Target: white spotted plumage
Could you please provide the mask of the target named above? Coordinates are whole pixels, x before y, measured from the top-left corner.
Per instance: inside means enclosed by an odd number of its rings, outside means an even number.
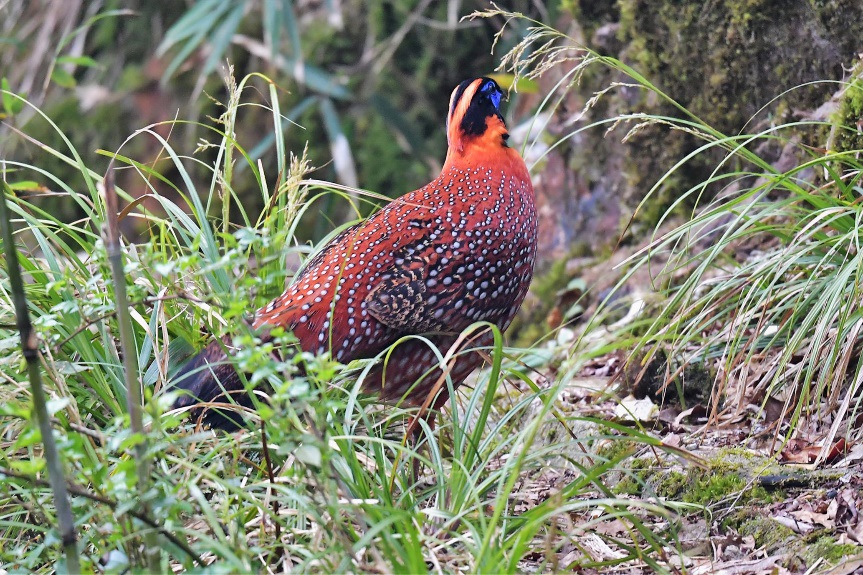
[[[343,232],[312,258],[282,295],[258,311],[253,322],[266,339],[267,328],[279,326],[294,331],[303,350],[318,353],[329,351],[340,362],[376,356],[407,335],[421,335],[444,353],[456,342],[460,332],[475,322],[486,321],[506,330],[527,293],[536,257],[537,217],[532,186],[524,161],[507,143],[508,134],[498,106],[502,92],[493,80],[481,78],[461,83],[452,93],[447,121],[448,154],[441,174],[427,185],[389,203],[369,219]],[[424,402],[438,377],[438,357],[423,340],[409,338],[396,346],[365,378],[365,389],[388,399],[403,398],[416,405]],[[219,342],[213,342],[190,363],[185,372],[197,369],[200,374],[177,384],[201,401],[210,401],[225,390],[243,389],[232,367],[201,369],[225,358]],[[462,353],[449,374],[455,387],[482,362],[479,353]],[[461,346],[481,347],[491,344],[491,333],[484,332]],[[183,397],[176,405],[188,405],[191,400]],[[436,407],[447,397],[445,393],[438,396]]]
[[[403,336],[412,334],[410,317],[405,325],[390,325],[369,313],[367,297],[389,271],[422,257],[430,264],[423,272],[422,283],[427,292],[424,302],[432,323],[445,324],[449,333],[433,336],[445,344],[456,333],[478,321],[488,321],[505,330],[526,293],[536,256],[536,217],[532,191],[526,171],[514,176],[505,170],[482,166],[463,168],[453,165],[427,186],[391,202],[370,219],[342,233],[307,265],[283,295],[257,313],[255,327],[282,325],[294,331],[301,343],[314,340],[316,353],[330,350],[336,359],[343,362],[376,355]],[[373,373],[366,386],[383,390],[386,397],[398,397],[437,361],[409,342],[394,350],[386,378]],[[451,290],[455,286],[461,290],[457,297],[440,297],[435,289]],[[324,273],[330,282],[320,283]],[[392,365],[402,366],[395,374]]]

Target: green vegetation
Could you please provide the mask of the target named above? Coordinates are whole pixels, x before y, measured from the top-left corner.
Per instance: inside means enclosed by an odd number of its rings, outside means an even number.
[[[141,46],[147,34],[129,25],[124,10],[87,15],[86,26],[60,36],[37,64],[47,79],[41,90],[24,69],[2,83],[3,204],[12,212],[0,254],[0,567],[10,572],[75,571],[75,548],[84,572],[288,572],[441,572],[596,571],[629,562],[651,572],[677,571],[682,526],[696,514],[722,533],[734,531],[769,549],[793,533],[750,512],[790,495],[755,485],[775,465],[743,448],[725,449],[705,461],[663,441],[651,422],[623,423],[608,409],[610,389],[567,399],[590,362],[605,357],[608,379],[615,363],[648,366],[649,396],[665,383],[699,391],[678,401],[701,404],[708,425],[727,409],[751,412],[779,455],[804,429],[824,431],[819,464],[858,426],[863,289],[861,252],[860,69],[847,83],[819,82],[817,64],[755,50],[741,57],[737,40],[765,36],[778,2],[728,0],[708,16],[709,43],[692,30],[701,13],[688,3],[662,2],[652,12],[636,1],[563,3],[592,34],[611,22],[620,24],[611,40],[628,44],[628,62],[596,51],[526,15],[492,10],[459,24],[445,3],[347,3],[337,15],[363,24],[340,29],[330,5],[304,16],[321,25],[303,27],[292,2],[203,0],[178,8],[141,8],[163,35],[153,70]],[[439,104],[466,71],[486,73],[497,63],[485,50],[493,31],[506,51],[499,72],[515,82],[557,78],[545,96],[517,118],[536,129],[523,139],[526,152],[542,140],[536,166],[564,143],[594,131],[629,129],[622,139],[643,149],[642,160],[620,167],[634,187],[647,187],[636,211],[657,222],[654,236],[615,269],[623,278],[579,313],[565,316],[572,340],[560,342],[540,326],[561,290],[581,294],[592,287],[568,277],[565,259],[552,263],[533,287],[539,310],[525,316],[514,348],[496,330],[488,366],[446,406],[434,431],[423,421],[415,442],[404,436],[415,410],[375,404],[355,383],[368,362],[346,365],[305,354],[283,361],[273,351],[294,341],[287,333],[264,345],[245,321],[248,313],[280,293],[297,268],[333,235],[387,197],[427,181],[444,147]],[[211,432],[172,410],[171,375],[212,336],[228,335],[241,350],[233,360],[260,394],[246,415],[250,428],[233,434]],[[843,89],[833,119],[773,120],[745,128],[737,122],[765,101],[757,83],[733,90],[734,66],[764,62],[779,75],[806,68],[778,111]],[[171,122],[159,117],[127,129],[125,105],[175,109],[174,81],[198,95]],[[858,550],[817,531],[797,549],[808,568],[822,557],[832,563]],[[81,88],[110,71],[120,89],[90,116],[81,113]],[[593,100],[571,107],[578,80],[609,81]],[[580,107],[594,114],[592,122],[565,122],[546,132],[543,116],[570,115]],[[839,2],[811,2],[816,28],[834,20]],[[36,331],[23,344],[17,324],[25,307]],[[110,54],[118,33],[139,52]],[[66,536],[64,497],[70,502],[76,541]],[[615,299],[639,273],[651,284]],[[7,270],[17,249],[24,285]],[[584,536],[609,548],[610,554],[591,553]],[[620,311],[640,298],[647,301],[641,314]],[[776,167],[776,149],[800,161]],[[33,373],[41,374],[48,400],[42,401]],[[444,43],[481,29],[481,39]],[[688,60],[687,44],[710,46]],[[665,419],[660,424],[680,430],[691,423]],[[25,23],[39,19],[18,2]],[[236,66],[217,73],[226,55]],[[108,137],[91,124],[110,123]],[[358,66],[356,46],[367,49]]]
[[[277,91],[266,77],[225,78],[230,93],[220,117],[196,124],[199,146],[217,157],[207,178],[195,178],[187,168],[198,160],[156,133],[140,132],[129,139],[156,137],[166,162],[157,169],[119,152],[102,151],[122,170],[133,173],[141,186],[158,181],[172,192],[148,191],[158,210],[140,202],[129,205],[122,215],[147,221],[147,243],[112,249],[116,212],[111,206],[112,186],[56,128],[66,147],[43,152],[77,169],[83,194],[35,162],[6,161],[6,177],[16,191],[29,188],[23,174],[37,173],[77,204],[84,217],[71,223],[43,209],[26,195],[7,194],[22,254],[27,300],[41,339],[42,365],[51,387],[48,406],[68,484],[83,570],[93,570],[106,557],[109,570],[199,568],[215,562],[221,570],[246,572],[281,563],[303,571],[367,570],[420,572],[432,561],[483,572],[512,572],[559,516],[582,515],[588,520],[622,517],[633,529],[628,545],[660,570],[654,558],[664,543],[643,522],[671,512],[655,504],[617,500],[604,489],[604,478],[619,461],[590,462],[589,452],[570,463],[577,472],[555,485],[555,494],[520,510],[512,503],[517,483],[538,473],[571,435],[533,450],[540,429],[545,429],[564,379],[498,406],[493,392],[505,378],[522,379],[519,359],[527,350],[514,350],[506,358],[497,332],[491,366],[460,401],[449,408],[436,433],[424,425],[418,445],[402,441],[409,412],[394,405],[382,411],[360,394],[353,377],[364,365],[339,366],[325,358],[302,357],[282,363],[248,330],[242,316],[282,288],[291,258],[304,259],[313,250],[297,241],[296,230],[318,204],[329,200],[353,211],[352,192],[307,180],[308,159],[291,155],[282,134]],[[58,565],[54,510],[41,475],[46,463],[20,364],[16,331],[5,337],[4,377],[16,384],[3,389],[3,437],[13,438],[0,455],[2,560],[20,570],[49,573]],[[202,344],[201,324],[212,334],[229,333],[242,350],[235,359],[252,382],[267,382],[266,396],[249,415],[251,430],[233,435],[201,431],[167,410],[173,396],[164,389],[187,351]],[[268,89],[278,168],[273,174],[259,168],[235,130],[246,93]],[[255,183],[264,211],[259,218],[247,212],[233,183],[239,174]],[[567,569],[595,564],[588,554],[572,559]],[[557,533],[552,550],[578,536],[574,533]],[[126,407],[130,399],[144,418],[142,427]],[[224,216],[236,210],[243,225],[234,228]],[[31,103],[7,91],[6,97],[40,113]],[[12,308],[3,304],[4,323],[13,320]],[[144,383],[142,407],[133,392]],[[117,187],[124,203],[132,199],[124,187]],[[126,328],[118,306],[130,311]],[[251,261],[258,273],[245,272]],[[288,335],[273,345],[290,343]]]
[[[830,565],[835,565],[844,558],[848,556],[854,556],[859,554],[859,546],[852,544],[841,544],[836,542],[832,537],[826,536],[818,538],[807,546],[802,552],[803,557],[805,561],[810,562],[821,559]]]
[[[769,493],[762,487],[752,484],[755,478],[765,473],[766,460],[752,457],[734,449],[723,449],[701,465],[692,465],[685,468],[674,466],[668,461],[658,461],[656,457],[637,457],[626,462],[626,472],[614,487],[614,492],[632,495],[653,495],[666,499],[694,504],[700,507],[715,507],[714,511],[731,503],[743,505],[755,503],[762,504],[781,498],[782,491]]]
[[[788,541],[792,540],[795,536],[794,532],[789,528],[777,523],[774,519],[746,511],[730,519],[728,523],[736,527],[739,533],[744,536],[753,536],[756,546],[768,549],[774,549],[781,545],[786,545]]]
[[[853,78],[844,89],[844,93],[840,101],[840,107],[833,120],[834,126],[831,133],[831,148],[838,151],[853,152],[863,149],[863,137],[860,133],[860,129],[855,130],[846,128],[859,126],[863,115],[863,82],[860,78],[859,63]]]

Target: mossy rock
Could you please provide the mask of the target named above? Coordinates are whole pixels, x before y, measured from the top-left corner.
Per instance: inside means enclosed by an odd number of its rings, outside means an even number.
[[[647,494],[708,507],[721,507],[734,496],[735,504],[743,505],[755,502],[772,502],[785,495],[782,490],[768,491],[762,487],[753,485],[752,479],[773,469],[767,460],[743,449],[731,448],[720,450],[706,462],[706,468],[693,464],[681,469],[669,468],[664,462],[658,465],[655,457],[636,458],[625,462],[626,473],[613,489],[618,493],[637,494],[643,496]]]
[[[785,546],[789,540],[793,540],[798,536],[791,529],[780,524],[771,518],[747,509],[732,515],[730,519],[725,522],[725,526],[733,526],[742,536],[752,536],[757,547],[770,550]]]
[[[737,134],[754,118],[765,118],[762,108],[772,112],[782,107],[786,111],[818,108],[836,89],[835,84],[824,81],[843,77],[842,66],[851,63],[856,47],[854,39],[863,34],[863,5],[844,2],[812,2],[805,0],[726,0],[709,4],[671,1],[649,3],[642,0],[621,0],[621,36],[629,43],[622,56],[632,62],[663,90],[707,123],[725,134]],[[639,181],[653,182],[676,159],[691,151],[698,142],[686,134],[659,134],[651,130],[637,140],[638,146],[648,146],[648,152],[631,158],[631,171],[641,177]],[[680,193],[706,178],[721,154],[704,154],[674,176],[677,181],[665,185],[645,218],[651,221]],[[844,24],[836,27],[827,26],[840,14],[844,15]],[[670,107],[663,104],[657,112],[680,115]]]
[[[829,143],[830,148],[838,152],[853,152],[863,150],[863,99],[863,80],[861,76],[863,72],[863,64],[858,64],[854,78],[845,89],[841,99],[839,109],[833,117],[834,126]]]
[[[708,125],[727,135],[757,131],[769,125],[806,119],[838,90],[836,82],[847,76],[845,70],[857,59],[858,40],[863,34],[863,4],[846,0],[721,0],[710,3],[674,0],[621,0],[617,3],[570,0],[564,4],[579,27],[572,37],[583,38],[590,47],[624,61]],[[602,242],[617,246],[622,229],[630,233],[622,240],[638,242],[674,204],[678,217],[688,218],[696,202],[705,203],[719,190],[719,185],[701,190],[696,187],[708,179],[727,153],[720,149],[700,153],[668,174],[674,165],[706,142],[690,134],[660,125],[644,127],[625,143],[620,142],[631,123],[608,135],[603,128],[582,133],[570,143],[572,150],[556,150],[567,162],[567,168],[578,173],[564,182],[571,190],[569,198],[559,202],[560,192],[550,194],[556,213],[576,213],[566,237],[589,237],[595,250]],[[583,119],[584,124],[635,111],[680,118],[683,112],[647,91],[621,87],[605,95]],[[566,118],[596,92],[616,81],[628,81],[620,74],[599,68],[585,77],[566,102],[563,113]],[[828,131],[811,125],[782,132],[808,146],[824,147]],[[850,94],[840,121],[855,128],[860,117],[857,97]],[[614,43],[596,30],[616,28]],[[732,160],[723,166],[727,170],[750,168]],[[608,215],[619,214],[619,223],[609,225]],[[857,149],[858,141],[841,143]],[[845,136],[858,136],[854,129]]]
[[[861,550],[860,546],[853,544],[846,544],[838,543],[835,538],[828,535],[823,535],[809,543],[799,552],[808,566],[814,564],[817,560],[822,559],[829,565],[835,565],[846,557],[860,554]]]

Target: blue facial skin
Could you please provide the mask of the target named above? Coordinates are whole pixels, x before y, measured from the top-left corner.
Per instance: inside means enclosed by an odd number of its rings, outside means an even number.
[[[494,83],[490,81],[486,83],[484,87],[482,88],[482,92],[486,93],[491,92],[488,95],[496,109],[499,109],[499,106],[501,99],[502,94],[501,93]]]

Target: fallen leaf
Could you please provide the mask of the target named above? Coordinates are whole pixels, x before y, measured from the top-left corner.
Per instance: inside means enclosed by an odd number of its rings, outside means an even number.
[[[835,528],[835,523],[828,513],[818,513],[808,509],[801,509],[799,510],[790,512],[790,515],[800,522],[811,524],[816,524],[826,528]]]
[[[781,566],[776,564],[782,561],[784,557],[779,555],[756,560],[738,560],[723,562],[714,562],[691,569],[692,575],[706,575],[710,574],[715,575],[751,575],[772,574],[777,575],[789,572]]]
[[[702,404],[697,404],[692,407],[681,412],[675,419],[674,424],[677,426],[681,425],[683,421],[688,418],[696,418],[703,417],[707,414],[707,410]]]
[[[812,443],[799,439],[792,439],[787,444],[780,454],[780,462],[808,464],[815,462],[822,450],[823,446]],[[849,450],[849,445],[842,437],[827,449],[825,455],[825,462],[831,462],[846,454]]]
[[[792,517],[782,516],[772,516],[771,518],[780,524],[790,529],[796,533],[803,534],[807,534],[813,531],[816,527],[811,523],[798,520]]]
[[[648,398],[638,399],[630,395],[623,399],[615,408],[615,417],[625,421],[634,421],[647,422],[653,420],[658,413],[658,407]]]

